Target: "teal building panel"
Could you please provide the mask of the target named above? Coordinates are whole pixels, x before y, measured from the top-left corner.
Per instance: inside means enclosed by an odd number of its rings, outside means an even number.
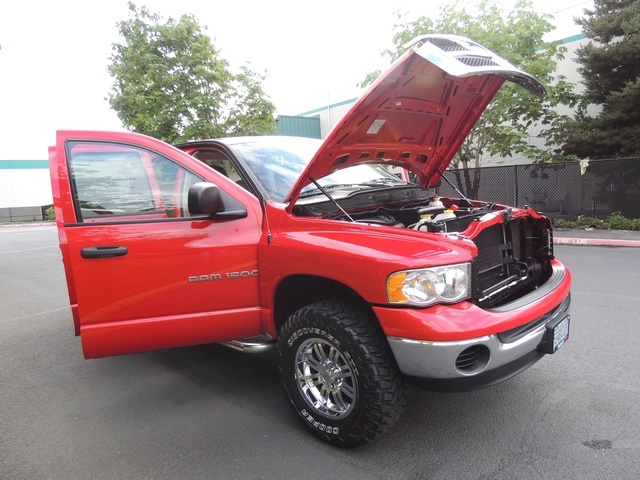
[[[281,116],[283,115],[277,117],[276,121],[279,135],[304,137],[321,139],[320,117],[318,116],[309,117],[293,116]]]

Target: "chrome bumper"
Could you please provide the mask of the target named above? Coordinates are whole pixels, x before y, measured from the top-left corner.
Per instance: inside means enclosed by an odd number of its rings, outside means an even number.
[[[571,297],[567,296],[564,301],[549,312],[520,329],[461,341],[438,342],[424,341],[393,337],[387,338],[400,369],[406,376],[421,379],[426,387],[440,391],[456,391],[471,390],[497,383],[513,376],[527,368],[546,354],[540,348],[547,334],[547,325],[552,324],[567,316]],[[470,365],[466,363],[464,368],[460,367],[460,360],[467,352],[480,352],[477,361]]]

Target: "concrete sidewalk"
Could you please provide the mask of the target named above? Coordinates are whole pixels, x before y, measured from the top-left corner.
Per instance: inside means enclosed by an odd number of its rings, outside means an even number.
[[[640,247],[640,231],[614,230],[579,228],[570,229],[564,228],[554,229],[554,244],[561,245],[594,246]]]

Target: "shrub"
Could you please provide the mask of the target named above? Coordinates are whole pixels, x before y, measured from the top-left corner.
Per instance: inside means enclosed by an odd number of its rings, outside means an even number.
[[[554,228],[574,228],[576,222],[560,218],[555,220],[554,219],[553,224]]]
[[[615,212],[610,215],[609,220],[610,229],[627,230],[633,230],[633,220],[628,219],[619,212]]]
[[[53,205],[45,210],[45,221],[55,221],[55,211]]]
[[[640,218],[636,219],[629,219],[625,217],[619,212],[614,212],[606,220],[585,216],[579,216],[576,221],[573,221],[560,218],[553,221],[554,228],[581,228],[592,227],[598,229],[632,230],[640,230]]]
[[[610,228],[607,221],[593,217],[583,216],[579,216],[576,222],[576,227],[591,227],[599,229],[608,229]]]

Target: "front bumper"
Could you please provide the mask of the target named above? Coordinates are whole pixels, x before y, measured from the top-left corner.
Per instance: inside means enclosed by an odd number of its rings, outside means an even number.
[[[558,263],[551,278],[539,289],[509,304],[481,312],[497,324],[501,318],[509,320],[503,324],[511,326],[484,335],[452,340],[432,340],[407,338],[403,336],[388,335],[388,340],[400,369],[408,377],[417,381],[424,387],[438,391],[462,391],[478,389],[503,381],[519,373],[539,360],[548,352],[550,328],[568,317],[570,301],[570,273]],[[452,327],[456,321],[447,317],[447,307],[438,310],[440,320],[438,332],[443,337],[446,326]],[[530,314],[532,309],[538,312],[535,318],[525,317],[525,312]],[[433,327],[436,321],[424,321],[423,326]],[[467,314],[477,313],[475,308],[467,310]],[[513,320],[519,316],[522,322],[514,324]],[[479,316],[475,319],[481,321],[483,317]]]

